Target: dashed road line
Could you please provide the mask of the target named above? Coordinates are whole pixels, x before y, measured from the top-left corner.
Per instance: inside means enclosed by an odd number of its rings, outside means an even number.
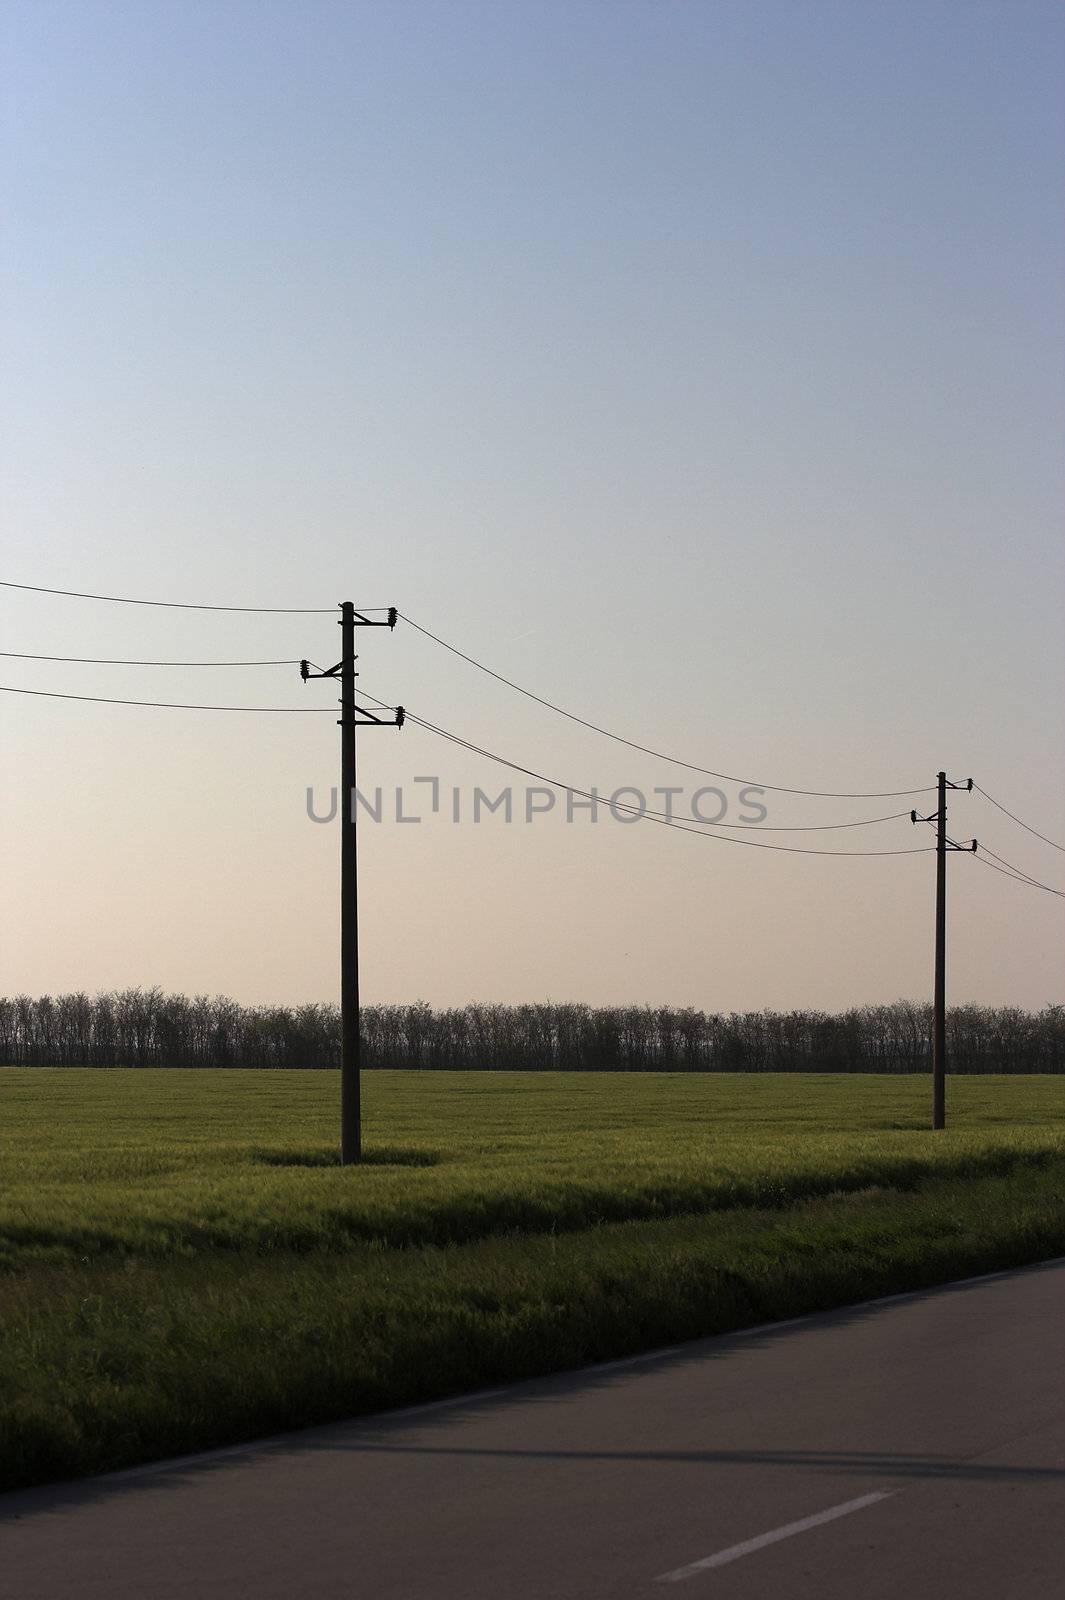
[[[871,1506],[892,1496],[897,1491],[886,1490],[871,1493],[785,1525],[737,1544],[659,1576],[656,1581],[666,1583],[678,1582],[704,1571],[726,1565],[768,1546]]]

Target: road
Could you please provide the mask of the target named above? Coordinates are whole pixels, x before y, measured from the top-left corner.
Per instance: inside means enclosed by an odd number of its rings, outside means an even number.
[[[351,1600],[650,1600],[670,1593],[696,1600],[856,1600],[1058,1600],[1065,1591],[1065,1272],[1064,1261],[693,1344],[623,1363],[110,1477],[0,1497],[0,1592],[6,1600],[236,1600]]]

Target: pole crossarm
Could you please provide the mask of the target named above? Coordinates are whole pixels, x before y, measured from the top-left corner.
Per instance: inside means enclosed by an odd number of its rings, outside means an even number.
[[[944,836],[945,844],[945,849],[970,853],[975,853],[978,848],[978,840],[974,838],[963,842],[955,841],[948,836]],[[911,823],[918,823],[939,824],[938,812],[928,816],[921,816],[915,811],[911,811]]]
[[[393,726],[397,728],[403,727],[405,720],[405,710],[403,706],[397,706],[395,716],[391,717],[385,717],[379,716],[362,706],[355,706],[351,708],[355,715],[355,725],[359,727],[366,727],[377,726],[384,727]]]
[[[397,607],[389,607],[386,618],[382,619],[370,618],[359,612],[354,612],[353,619],[356,626],[382,626],[394,631],[398,617]]]

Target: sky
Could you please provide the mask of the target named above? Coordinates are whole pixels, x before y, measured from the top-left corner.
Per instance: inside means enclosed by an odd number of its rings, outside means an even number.
[[[659,755],[643,754],[535,703],[436,644],[408,622],[359,632],[361,687],[521,767],[603,795],[633,787],[694,831],[548,805],[537,783],[414,723],[359,733],[359,786],[382,813],[358,822],[362,988],[365,1001],[556,1001],[827,1009],[931,994],[934,855],[804,855],[760,847],[902,852],[934,842],[909,809],[932,810],[937,770],[975,783],[1052,840],[1063,841],[1062,594],[1065,13],[1056,0],[940,0],[549,3],[7,0],[4,189],[3,567],[7,583],[212,606],[306,608],[308,613],[157,609],[0,588],[0,648],[27,655],[286,664],[184,668],[0,659],[7,687],[122,699],[301,708],[318,714],[192,711],[1,694],[0,993],[41,993],[144,985],[279,1004],[338,998],[339,826],[311,820],[340,779],[333,685],[299,678],[296,659],[337,660],[336,603],[388,606],[540,697]],[[959,854],[948,859],[948,1000],[1036,1007],[1061,1000],[1062,901]],[[1062,890],[1063,852],[1027,834],[977,792],[951,795],[949,828]],[[757,826],[738,789],[693,768],[827,796],[765,792]],[[494,798],[509,782],[514,813],[471,816],[477,786]],[[699,810],[738,827],[713,833],[690,820],[697,788]],[[863,828],[786,832],[887,816]]]

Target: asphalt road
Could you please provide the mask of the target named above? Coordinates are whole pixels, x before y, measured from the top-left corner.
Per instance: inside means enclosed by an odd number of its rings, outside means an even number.
[[[1060,1600],[1065,1591],[1065,1261],[690,1345],[679,1350],[427,1408],[296,1434],[265,1444],[70,1485],[0,1497],[0,1592],[6,1600],[236,1600],[351,1600],[624,1600],[665,1595],[794,1600]]]

